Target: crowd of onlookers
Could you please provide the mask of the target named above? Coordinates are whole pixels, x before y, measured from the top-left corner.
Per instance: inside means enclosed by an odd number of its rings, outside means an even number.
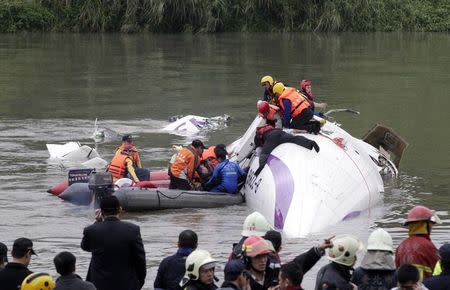
[[[281,261],[279,254],[282,247],[282,235],[274,230],[262,215],[257,212],[250,214],[244,221],[241,240],[235,244],[224,269],[224,281],[220,284],[215,275],[217,262],[208,251],[197,248],[198,242],[197,234],[191,230],[184,230],[179,234],[178,248],[175,254],[165,258],[161,262],[153,285],[155,289],[177,290],[181,289],[196,290],[228,289],[257,290],[289,290],[302,289],[303,276],[325,255],[330,262],[321,268],[317,274],[315,289],[360,289],[373,290],[390,289],[417,290],[421,289],[442,290],[450,290],[450,244],[444,244],[438,250],[430,240],[431,230],[434,224],[440,222],[434,212],[423,206],[417,206],[410,210],[405,224],[409,231],[409,236],[394,250],[392,239],[389,233],[380,228],[373,231],[369,236],[367,247],[356,237],[349,235],[341,235],[331,238],[288,261]],[[129,222],[121,221],[118,217],[121,209],[117,197],[107,196],[101,200],[100,209],[96,213],[96,222],[84,229],[81,248],[92,253],[86,281],[76,274],[76,258],[71,252],[62,252],[56,255],[53,260],[56,270],[60,275],[55,282],[49,274],[31,272],[28,267],[35,252],[32,240],[20,237],[13,242],[11,253],[12,260],[8,260],[7,246],[0,242],[0,290],[94,290],[137,290],[143,287],[147,271],[145,253],[139,227]],[[367,250],[359,266],[355,267],[357,255],[363,248]]]

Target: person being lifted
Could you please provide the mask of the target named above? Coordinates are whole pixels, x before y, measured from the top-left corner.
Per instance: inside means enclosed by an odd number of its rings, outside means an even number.
[[[247,175],[236,163],[232,162],[227,159],[227,151],[222,147],[216,146],[215,150],[215,155],[217,159],[220,163],[215,167],[214,172],[212,176],[206,184],[205,187],[208,191],[214,192],[218,192],[235,193],[238,191],[238,185],[239,181],[244,179]]]
[[[305,130],[308,132],[317,134],[320,130],[320,122],[312,121],[313,113],[311,106],[307,99],[297,92],[295,88],[285,87],[283,83],[276,83],[273,87],[273,92],[275,96],[275,104],[281,108],[282,124],[284,128],[292,128],[301,130]]]
[[[112,174],[114,184],[120,178],[128,177],[132,179],[136,183],[140,181],[136,174],[133,160],[134,146],[131,144],[126,144],[123,148],[120,154],[115,155],[106,170]]]
[[[281,119],[280,110],[277,106],[270,104],[266,101],[258,101],[257,106],[258,111],[260,116],[262,116],[265,120],[266,118],[266,123],[271,125],[277,128],[281,128],[282,127],[282,123]]]
[[[319,103],[315,101],[315,96],[312,91],[312,82],[309,80],[302,80],[300,83],[301,92],[308,100],[311,106],[312,111],[322,112],[326,111],[327,103]]]
[[[191,145],[183,148],[179,151],[174,162],[170,167],[169,171],[170,179],[169,189],[193,190],[196,187],[194,183],[195,179],[199,177],[197,171],[200,165],[201,159],[202,154],[205,147],[202,141],[197,139],[192,141]]]

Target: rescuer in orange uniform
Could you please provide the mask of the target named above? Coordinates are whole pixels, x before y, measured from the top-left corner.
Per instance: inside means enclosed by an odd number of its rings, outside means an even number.
[[[179,151],[176,157],[175,161],[170,167],[169,173],[170,177],[170,182],[169,189],[175,189],[190,190],[195,189],[194,183],[194,179],[199,177],[197,171],[200,165],[202,158],[202,154],[205,147],[202,141],[197,139],[192,141],[191,145],[185,147]]]

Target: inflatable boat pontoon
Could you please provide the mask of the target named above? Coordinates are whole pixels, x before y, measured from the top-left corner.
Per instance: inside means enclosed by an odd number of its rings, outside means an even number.
[[[122,207],[128,211],[148,211],[166,209],[197,208],[213,208],[236,205],[243,203],[243,198],[241,194],[214,193],[201,191],[189,191],[165,189],[158,189],[154,188],[150,189],[146,188],[130,188],[121,188],[114,193],[118,198]]]

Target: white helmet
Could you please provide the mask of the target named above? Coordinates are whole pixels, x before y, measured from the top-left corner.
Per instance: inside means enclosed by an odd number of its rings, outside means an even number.
[[[130,187],[134,185],[135,184],[131,179],[127,178],[119,178],[115,183],[115,190],[117,190],[123,187]]]
[[[209,252],[205,250],[194,250],[186,259],[185,265],[186,269],[185,275],[180,284],[182,287],[190,280],[198,280],[199,276],[200,268],[209,269],[215,267],[216,260],[212,258]]]
[[[256,211],[251,214],[247,216],[245,220],[243,225],[243,229],[241,233],[241,235],[245,237],[256,236],[263,236],[267,233],[266,232],[273,229],[272,227],[267,221],[263,215]]]
[[[373,250],[388,251],[392,253],[394,252],[393,247],[393,243],[392,238],[388,232],[383,229],[379,228],[377,229],[371,233],[368,239],[368,243],[367,250]]]
[[[347,266],[353,266],[356,261],[356,256],[357,252],[361,251],[364,247],[361,241],[359,241],[356,237],[349,235],[339,235],[332,239],[333,246],[328,252],[328,259],[339,264]]]

